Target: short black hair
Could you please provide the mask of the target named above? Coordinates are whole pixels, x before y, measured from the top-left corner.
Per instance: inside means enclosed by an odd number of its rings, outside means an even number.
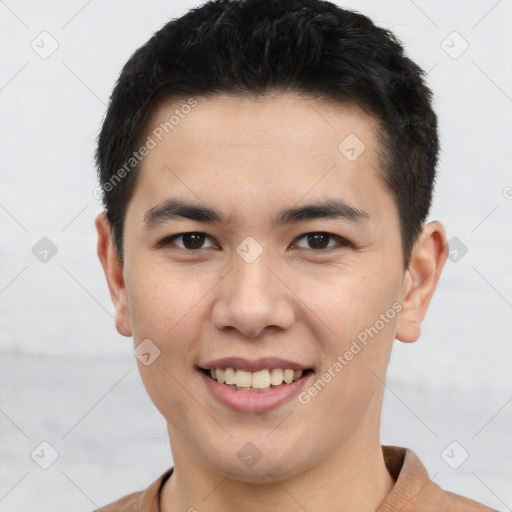
[[[134,155],[145,134],[146,125],[152,112],[162,101],[223,94],[260,96],[278,91],[294,92],[322,100],[358,106],[378,120],[381,163],[381,179],[393,194],[399,213],[404,264],[408,264],[411,250],[430,210],[439,150],[437,119],[432,107],[432,94],[425,82],[422,69],[407,57],[401,44],[390,31],[376,26],[368,17],[323,0],[213,0],[191,10],[181,17],[170,21],[133,54],[124,67],[114,88],[99,137],[96,158],[106,215],[111,226],[118,258],[123,262],[123,234],[125,213],[136,183],[139,154]]]

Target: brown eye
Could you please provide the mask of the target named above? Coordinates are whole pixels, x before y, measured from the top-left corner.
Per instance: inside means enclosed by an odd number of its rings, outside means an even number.
[[[183,233],[179,234],[169,237],[162,241],[161,246],[175,245],[182,249],[194,251],[195,250],[199,250],[210,247],[215,247],[210,241],[210,246],[202,247],[209,238],[205,233],[197,232],[190,232],[188,233]]]
[[[298,247],[307,249],[320,250],[327,249],[338,246],[347,246],[351,244],[339,236],[324,232],[311,232],[303,235],[296,240],[305,240],[306,245],[302,245],[299,243],[294,244]]]
[[[330,236],[324,233],[316,233],[307,235],[307,241],[313,249],[323,249],[327,247],[329,243]]]
[[[204,234],[198,233],[190,233],[182,235],[183,244],[186,249],[200,249],[204,242],[206,238]]]

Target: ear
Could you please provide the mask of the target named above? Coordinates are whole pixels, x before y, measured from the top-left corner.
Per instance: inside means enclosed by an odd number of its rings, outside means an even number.
[[[116,328],[119,333],[124,336],[132,336],[131,322],[123,273],[123,266],[118,257],[113,240],[111,226],[104,212],[96,217],[95,223],[98,235],[97,252],[101,263],[104,270],[110,293],[115,308],[116,324]]]
[[[399,340],[405,342],[415,342],[421,334],[421,324],[426,314],[430,302],[438,283],[440,276],[448,255],[448,249],[445,230],[441,223],[435,221],[426,224],[413,248],[410,262],[405,275],[402,291],[402,307],[395,337]]]

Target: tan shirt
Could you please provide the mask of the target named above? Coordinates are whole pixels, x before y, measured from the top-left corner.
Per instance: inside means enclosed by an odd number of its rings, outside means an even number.
[[[408,449],[383,445],[383,454],[388,471],[396,482],[392,490],[376,512],[498,512],[472,500],[442,490],[438,485],[431,481],[426,470],[415,453]],[[160,493],[165,483],[172,474],[173,468],[167,471],[144,491],[131,494],[95,512],[160,512]]]

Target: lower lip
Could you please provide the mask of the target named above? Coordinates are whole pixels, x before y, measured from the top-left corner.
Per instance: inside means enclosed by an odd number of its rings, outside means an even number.
[[[235,410],[240,412],[255,413],[268,411],[276,408],[297,396],[299,394],[305,383],[313,373],[308,374],[300,379],[289,384],[284,384],[266,391],[255,392],[245,391],[240,391],[229,387],[207,376],[204,372],[199,370],[207,388],[216,400],[222,404]]]

